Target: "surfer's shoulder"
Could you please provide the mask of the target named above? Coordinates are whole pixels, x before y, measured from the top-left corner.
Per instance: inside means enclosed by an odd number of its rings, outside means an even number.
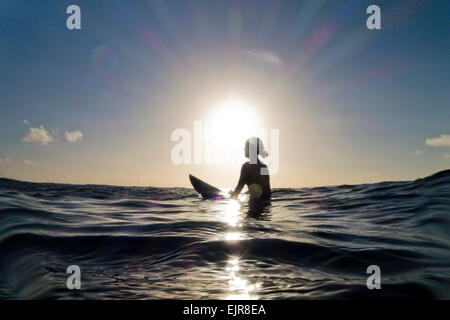
[[[248,161],[244,163],[241,168],[241,172],[247,172],[249,168],[249,161]]]

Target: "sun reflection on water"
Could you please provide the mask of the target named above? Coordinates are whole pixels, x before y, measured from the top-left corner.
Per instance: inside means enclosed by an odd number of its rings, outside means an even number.
[[[242,226],[242,213],[240,210],[240,205],[238,201],[232,200],[227,203],[227,204],[224,210],[223,209],[223,214],[222,218],[229,226],[234,227],[238,227]]]
[[[228,261],[228,265],[226,269],[228,273],[229,277],[229,289],[230,293],[226,297],[227,300],[257,300],[258,296],[253,292],[261,287],[261,283],[249,284],[248,280],[244,279],[237,275],[240,268],[239,265],[239,258],[233,258]]]
[[[225,299],[230,300],[255,300],[259,298],[255,293],[256,290],[261,287],[260,283],[251,284],[248,281],[238,274],[240,269],[239,265],[240,261],[238,257],[231,257],[226,268],[228,283],[228,293]],[[225,233],[224,237],[226,241],[231,241],[235,242],[244,239],[244,233],[240,232],[242,229],[242,225],[245,215],[242,211],[239,201],[235,200],[229,200],[221,212],[223,213],[222,220],[229,226],[229,230]]]
[[[228,241],[233,241],[242,240],[243,238],[241,233],[237,232],[230,232],[225,234],[225,240]]]

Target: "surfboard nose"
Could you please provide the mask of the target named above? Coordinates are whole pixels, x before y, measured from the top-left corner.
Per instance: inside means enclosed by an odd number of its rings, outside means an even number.
[[[190,181],[195,190],[199,193],[200,193],[203,198],[207,198],[209,199],[214,198],[220,195],[221,194],[221,190],[211,185],[210,185],[194,176],[190,175],[189,174]]]

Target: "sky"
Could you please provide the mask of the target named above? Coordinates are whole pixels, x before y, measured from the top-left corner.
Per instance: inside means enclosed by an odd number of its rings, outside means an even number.
[[[4,0],[0,2],[0,176],[27,181],[169,187],[189,187],[189,172],[219,187],[234,187],[239,176],[245,138],[255,130],[268,133],[265,141],[270,157],[272,187],[302,187],[416,179],[450,168],[449,23],[450,2],[446,1],[285,0],[213,1],[62,0],[56,1]],[[205,154],[204,146],[195,142],[206,141],[215,153],[232,149],[239,154],[229,163],[194,159],[194,153]],[[81,13],[81,29],[68,30],[66,9],[71,5],[79,6]],[[381,8],[381,29],[368,30],[366,24],[370,4]],[[200,123],[207,133],[196,136],[194,127]],[[188,163],[178,164],[175,158],[181,154]],[[175,152],[180,145],[186,147],[181,153]],[[272,140],[270,132],[279,133]]]

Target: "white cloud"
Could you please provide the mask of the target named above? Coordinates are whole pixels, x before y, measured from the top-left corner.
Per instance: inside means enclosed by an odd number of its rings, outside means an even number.
[[[438,147],[442,146],[446,147],[450,147],[450,135],[446,134],[443,134],[439,137],[426,139],[426,144],[430,146]]]
[[[65,132],[65,137],[68,142],[76,142],[82,139],[83,135],[83,133],[81,131],[77,130],[76,131],[70,132]]]
[[[267,51],[255,50],[245,50],[244,53],[247,56],[262,62],[280,67],[284,64],[282,59],[277,55],[273,53]]]
[[[28,120],[24,120],[24,124],[29,125],[29,124]]]
[[[9,157],[5,157],[5,158],[0,157],[0,165],[7,164],[11,162],[10,158]]]
[[[46,145],[49,143],[53,142],[53,136],[49,133],[45,127],[41,125],[39,128],[29,128],[29,132],[28,133],[22,140],[26,142],[36,142],[41,144],[42,145]]]
[[[420,150],[416,150],[415,153],[417,154],[421,154],[424,153]]]

